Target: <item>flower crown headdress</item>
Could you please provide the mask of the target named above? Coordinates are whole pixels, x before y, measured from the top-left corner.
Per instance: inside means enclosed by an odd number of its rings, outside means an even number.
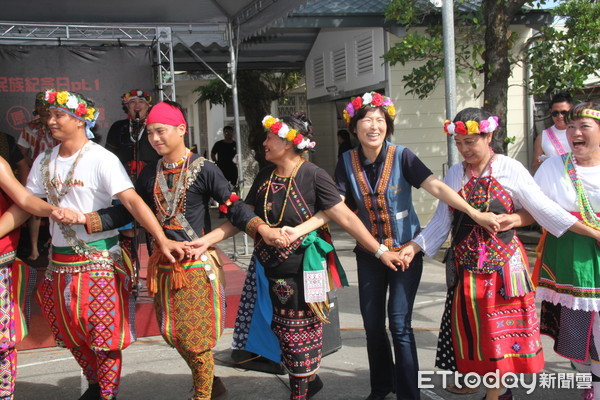
[[[465,122],[459,121],[454,122],[446,119],[444,126],[444,132],[449,136],[454,136],[457,134],[464,135],[468,135],[493,132],[499,127],[499,118],[496,116],[492,116],[487,119],[479,122],[470,120]]]
[[[262,121],[263,126],[266,131],[277,135],[281,138],[286,140],[294,144],[296,148],[306,151],[315,147],[316,143],[312,141],[294,129],[289,127],[283,120],[274,117],[270,115],[266,115]],[[306,122],[304,126],[307,126]]]
[[[58,91],[55,89],[45,90],[44,99],[48,104],[48,107],[59,109],[76,118],[85,122],[86,126],[86,135],[89,139],[94,138],[94,136],[90,129],[94,127],[99,114],[97,109],[88,105],[87,100],[78,94],[65,91]]]
[[[396,114],[395,108],[391,98],[382,95],[376,92],[368,92],[361,96],[355,97],[345,108],[343,112],[343,118],[347,125],[349,125],[352,117],[355,115],[355,112],[364,107],[382,107],[393,120]]]
[[[135,89],[130,91],[123,94],[121,98],[123,104],[126,104],[131,100],[135,98],[139,98],[145,100],[149,105],[152,101],[152,98],[150,94],[141,90],[137,89]]]
[[[569,119],[585,117],[600,120],[600,112],[599,110],[584,108],[586,109],[581,110],[581,112],[571,114]]]

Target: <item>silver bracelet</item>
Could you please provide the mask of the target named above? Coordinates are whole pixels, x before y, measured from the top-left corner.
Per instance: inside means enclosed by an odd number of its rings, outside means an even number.
[[[377,259],[379,259],[383,253],[389,251],[389,248],[384,244],[380,244],[380,245],[377,251],[374,255]]]

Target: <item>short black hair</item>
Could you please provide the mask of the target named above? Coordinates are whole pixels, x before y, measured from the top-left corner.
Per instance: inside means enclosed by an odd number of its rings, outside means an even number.
[[[350,143],[351,139],[348,130],[344,129],[341,129],[337,131],[337,136],[341,137],[344,141]]]
[[[571,95],[567,92],[560,92],[554,95],[549,103],[549,108],[551,109],[552,108],[554,104],[559,103],[565,102],[571,105],[572,107],[573,103],[573,100]]]

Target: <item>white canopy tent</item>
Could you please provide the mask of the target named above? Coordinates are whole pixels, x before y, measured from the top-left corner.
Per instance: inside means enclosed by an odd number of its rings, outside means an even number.
[[[203,63],[209,70],[214,71],[191,47],[196,44],[206,47],[227,48],[229,52],[228,67],[232,82],[225,82],[233,91],[234,119],[237,145],[239,177],[244,176],[240,128],[237,83],[238,54],[240,42],[263,32],[273,25],[279,23],[291,12],[305,4],[309,0],[188,0],[154,1],[140,0],[89,2],[83,3],[73,0],[66,0],[49,4],[43,0],[6,0],[3,5],[2,18],[0,22],[0,45],[89,45],[141,45],[152,46],[155,50],[155,79],[160,100],[175,100],[175,91],[173,49],[175,45],[183,45],[197,62]],[[243,191],[243,179],[240,183],[240,191]]]

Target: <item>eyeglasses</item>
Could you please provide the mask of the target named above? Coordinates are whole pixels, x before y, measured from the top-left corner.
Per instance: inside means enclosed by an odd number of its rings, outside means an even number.
[[[555,110],[556,111],[552,111],[551,114],[552,117],[558,117],[560,115],[564,116],[562,117],[567,117],[570,111],[564,110],[559,111]]]

